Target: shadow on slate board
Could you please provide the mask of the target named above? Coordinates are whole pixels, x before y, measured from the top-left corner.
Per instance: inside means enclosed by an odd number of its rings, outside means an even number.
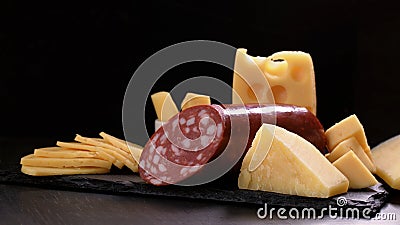
[[[125,195],[130,194],[146,195],[162,197],[168,197],[216,201],[223,202],[261,205],[266,203],[270,206],[290,208],[312,208],[316,210],[321,210],[330,206],[340,209],[358,208],[361,216],[364,209],[368,207],[371,213],[367,216],[373,217],[382,207],[385,204],[389,194],[385,187],[380,183],[372,187],[355,191],[350,191],[345,194],[326,199],[296,196],[269,192],[245,190],[228,190],[219,188],[215,186],[205,185],[186,187],[173,185],[158,187],[144,183],[138,175],[134,174],[121,174],[87,175],[53,176],[37,177],[26,175],[20,172],[20,166],[13,166],[6,169],[0,169],[0,183],[13,184],[71,191],[88,192]],[[338,197],[343,201],[343,196],[347,202],[342,206],[337,205]],[[326,209],[324,212],[329,213]]]

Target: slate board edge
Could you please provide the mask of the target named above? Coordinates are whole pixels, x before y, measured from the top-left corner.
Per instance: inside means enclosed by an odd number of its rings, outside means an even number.
[[[184,199],[207,200],[230,203],[237,203],[262,205],[267,201],[268,205],[273,206],[286,207],[303,208],[310,207],[310,200],[312,203],[312,207],[318,210],[329,205],[336,206],[336,197],[327,199],[312,198],[286,195],[268,192],[241,190],[225,190],[212,188],[196,187],[191,187],[191,190],[186,187],[171,186],[165,187],[157,187],[142,183],[127,181],[116,182],[97,179],[90,179],[77,176],[32,177],[21,173],[18,167],[18,171],[12,170],[0,171],[0,182],[19,185],[40,187],[50,189],[77,191],[82,191],[107,194],[122,194],[126,195],[135,194],[146,196],[170,197]],[[369,197],[368,202],[349,199],[348,204],[342,207],[344,208],[354,207],[361,208],[370,208],[372,216],[379,212],[387,200],[389,193],[381,186],[380,191]],[[192,193],[201,193],[199,197]],[[223,195],[215,195],[216,191]],[[226,195],[232,196],[227,200]],[[52,183],[57,180],[56,184]],[[19,179],[12,179],[16,177]]]

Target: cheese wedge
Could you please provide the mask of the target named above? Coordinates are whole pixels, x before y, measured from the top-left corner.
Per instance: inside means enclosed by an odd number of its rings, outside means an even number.
[[[334,162],[333,161],[333,165],[337,168],[348,178],[349,182],[349,188],[353,189],[357,189],[366,188],[374,185],[378,183],[374,176],[372,174],[356,155],[353,151],[349,151],[341,157]]]
[[[356,115],[352,115],[337,123],[328,129],[327,129],[325,133],[327,138],[327,146],[330,152],[341,142],[351,137],[355,137],[369,158],[372,159],[371,151],[369,146],[367,140],[363,127]]]
[[[390,186],[395,189],[400,190],[400,135],[392,138],[380,144],[372,149],[372,156],[374,160],[377,169],[376,174],[386,182]]]
[[[344,193],[348,190],[349,182],[346,177],[327,160],[312,144],[296,134],[274,125],[263,124],[256,134],[251,147],[245,156],[242,165],[238,181],[239,188],[244,189],[269,191],[286,194],[312,197],[327,198],[339,194]],[[260,165],[252,171],[248,169],[252,160],[261,161]],[[259,147],[265,140],[272,140],[271,146],[266,148],[269,144]],[[257,153],[254,151],[263,151],[267,154]],[[265,159],[257,159],[257,157],[262,157]]]
[[[33,155],[35,154],[31,154],[21,158],[20,164],[28,166],[45,167],[65,168],[70,167],[98,167],[103,168],[110,169],[112,164],[108,161],[94,158],[74,158],[70,159],[66,158],[51,158],[37,157]]]
[[[233,94],[232,98],[234,104],[247,103],[271,103],[270,98],[263,98],[266,92],[272,91],[275,103],[291,104],[305,107],[314,114],[316,114],[316,101],[315,78],[313,64],[311,56],[306,53],[298,51],[288,51],[278,52],[268,57],[254,57],[247,55],[247,49],[238,49],[235,61],[235,70],[233,80]],[[255,63],[264,75],[270,87],[270,90],[262,90],[268,88],[258,80],[254,80],[254,72],[247,72],[241,68],[251,67]],[[245,71],[239,75],[236,71]],[[255,98],[259,96],[262,98]]]
[[[375,173],[376,169],[375,165],[374,164],[364,151],[360,144],[359,145],[358,141],[353,137],[350,138],[343,141],[333,149],[333,151],[328,155],[330,156],[326,156],[330,162],[333,162],[345,154],[350,151],[353,151],[356,155],[361,161],[368,169],[370,172]]]
[[[84,150],[93,152],[97,152],[98,154],[102,155],[102,158],[114,164],[117,168],[121,169],[124,165],[122,162],[117,159],[112,155],[113,153],[111,150],[94,146],[92,145],[88,145],[80,143],[74,142],[63,142],[57,141],[56,145],[60,147],[65,148],[76,150]]]
[[[143,150],[143,147],[137,144],[132,143],[115,137],[105,133],[106,132],[101,132],[100,135],[105,141],[114,146],[123,150],[128,153],[130,153],[137,163],[139,162],[141,154]]]
[[[94,138],[89,138],[78,135],[76,135],[75,140],[84,144],[91,145],[96,146],[94,147],[100,148],[104,150],[108,153],[112,155],[118,160],[120,161],[126,166],[134,172],[138,172],[138,163],[133,159],[132,155],[119,148],[116,147],[101,140],[97,140]]]
[[[159,92],[152,95],[151,96],[152,101],[158,118],[159,120],[164,122],[168,120],[179,112],[178,109],[171,96],[168,92]]]
[[[209,105],[211,104],[211,100],[209,96],[205,95],[198,94],[194,93],[187,93],[185,97],[182,101],[181,105],[181,109],[184,110],[190,107],[196,106],[199,105]]]
[[[75,158],[94,158],[105,159],[100,156],[99,152],[82,151],[78,150],[68,149],[60,147],[48,147],[44,148],[34,149],[34,156],[38,157],[53,158],[70,158],[68,159]]]
[[[92,167],[69,168],[57,168],[39,167],[22,165],[21,172],[28,175],[35,176],[46,176],[61,175],[65,175],[86,174],[104,174],[109,173],[109,169],[104,168]]]

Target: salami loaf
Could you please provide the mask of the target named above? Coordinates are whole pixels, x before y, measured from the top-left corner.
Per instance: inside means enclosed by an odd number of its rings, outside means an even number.
[[[192,185],[205,183],[216,179],[229,171],[234,174],[238,174],[243,157],[253,141],[255,134],[263,123],[275,124],[295,133],[301,136],[316,146],[321,152],[325,152],[326,140],[323,127],[315,116],[305,108],[289,105],[249,104],[247,105],[200,105],[189,108],[176,115],[169,120],[153,134],[145,146],[141,155],[139,165],[139,172],[142,179],[146,182],[158,186],[172,184]]]

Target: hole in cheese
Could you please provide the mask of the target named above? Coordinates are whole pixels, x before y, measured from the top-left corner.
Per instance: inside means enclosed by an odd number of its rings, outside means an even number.
[[[277,76],[283,76],[287,73],[288,67],[288,62],[283,59],[270,59],[272,60],[267,60],[265,64],[264,65],[264,72],[265,72],[270,75]]]
[[[278,103],[282,103],[286,101],[287,97],[287,93],[286,88],[280,85],[275,85],[277,86],[273,86],[271,89],[273,93],[275,100]]]
[[[298,81],[303,81],[306,77],[305,71],[301,68],[296,66],[293,66],[291,69],[291,73],[290,73],[292,77],[293,80]]]

